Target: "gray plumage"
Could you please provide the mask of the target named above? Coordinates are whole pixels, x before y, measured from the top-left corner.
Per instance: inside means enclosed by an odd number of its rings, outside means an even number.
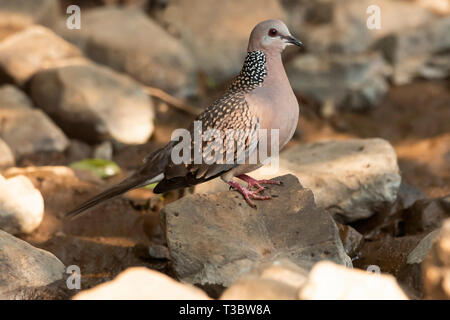
[[[232,178],[254,170],[262,165],[263,158],[256,164],[239,164],[236,160],[241,157],[245,159],[258,149],[258,129],[268,129],[270,146],[270,129],[279,129],[279,143],[280,149],[290,140],[296,128],[298,119],[298,103],[286,75],[281,59],[281,53],[288,44],[300,44],[300,42],[291,36],[286,26],[279,20],[268,20],[257,25],[253,30],[250,37],[247,55],[240,73],[234,80],[225,94],[202,112],[195,120],[200,121],[203,136],[209,128],[218,131],[225,141],[219,144],[202,139],[201,151],[203,162],[194,165],[192,155],[190,164],[174,164],[170,155],[177,142],[171,141],[166,146],[147,157],[143,167],[122,182],[103,192],[70,212],[68,216],[74,216],[99,203],[130,190],[150,183],[159,182],[154,190],[156,194],[201,183],[220,176],[226,182],[230,182]],[[233,163],[225,163],[221,161],[210,161],[215,158],[224,159],[227,152],[232,152]],[[193,137],[195,129],[193,123],[188,130]],[[231,136],[228,130],[234,130]],[[277,35],[272,35],[274,29]],[[196,147],[191,145],[192,150]]]

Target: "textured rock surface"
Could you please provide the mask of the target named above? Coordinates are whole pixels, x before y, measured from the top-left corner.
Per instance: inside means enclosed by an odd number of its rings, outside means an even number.
[[[14,296],[17,289],[23,286],[32,287],[37,287],[47,285],[58,280],[62,279],[65,268],[63,264],[52,254],[46,251],[36,248],[25,242],[5,232],[0,230],[0,298],[7,299]]]
[[[330,99],[338,107],[346,109],[361,109],[376,106],[388,91],[388,85],[386,77],[390,72],[390,68],[379,54],[375,53],[371,54],[345,55],[312,55],[314,54],[301,55],[288,63],[286,67],[290,82],[295,92],[305,95],[323,104]]]
[[[0,169],[3,169],[14,165],[15,163],[15,159],[13,154],[11,150],[7,144],[1,139],[0,140]]]
[[[308,273],[306,270],[286,259],[282,259],[262,264],[245,275],[225,290],[219,299],[226,300],[267,300],[276,299],[281,300],[294,299],[298,299],[298,289],[306,282]]]
[[[398,285],[394,277],[390,275],[375,274],[360,270],[346,268],[326,261],[317,263],[311,271],[307,281],[300,291],[300,299],[309,300],[403,300],[408,298]]]
[[[393,202],[396,198],[401,181],[395,151],[387,141],[380,139],[354,139],[339,141],[326,141],[313,144],[301,145],[283,151],[280,155],[279,169],[275,174],[283,174],[290,173],[295,175],[300,181],[303,186],[312,190],[317,205],[326,209],[336,217],[347,222],[369,217],[375,213],[375,209],[386,203]],[[205,193],[228,189],[227,185],[218,179],[196,186],[196,193]],[[274,176],[273,172],[263,167],[250,174],[253,178],[269,178]]]
[[[44,200],[39,190],[35,189],[30,180],[24,176],[17,176],[13,178],[7,179],[0,175],[0,228],[5,231],[12,234],[23,233],[30,233],[39,226],[43,218],[44,212]]]
[[[121,273],[113,280],[100,285],[88,290],[83,291],[77,294],[74,298],[76,300],[165,300],[205,300],[209,298],[203,291],[193,286],[187,284],[183,284],[175,281],[171,278],[159,272],[141,267],[134,267],[126,270]]]
[[[177,39],[173,37],[139,10],[135,9],[120,9],[112,7],[105,7],[90,10],[84,13],[81,20],[82,26],[81,30],[68,30],[65,26],[65,21],[59,28],[59,32],[66,38],[80,47],[86,55],[99,63],[106,64],[119,71],[125,72],[145,84],[158,87],[180,95],[190,94],[194,92],[196,80],[195,64],[190,54]]]
[[[0,42],[0,76],[10,79],[19,85],[23,85],[27,81],[37,72],[40,70],[53,67],[64,62],[64,60],[74,58],[80,58],[82,55],[79,49],[61,38],[50,30],[44,27],[38,26],[32,26],[7,38]]]
[[[47,115],[40,110],[33,108],[31,103],[26,95],[21,91],[10,85],[0,86],[0,136],[9,146],[17,159],[25,155],[37,152],[52,152],[50,151],[60,152],[64,151],[68,145],[68,141],[64,134],[52,121]],[[54,92],[48,94],[54,94]]]
[[[152,102],[139,84],[127,76],[119,74],[109,68],[89,63],[87,64],[79,64],[44,70],[37,73],[31,82],[31,95],[36,104],[44,110],[67,132],[75,137],[91,141],[97,141],[112,138],[120,142],[130,144],[137,144],[146,142],[154,130],[153,121],[154,114]]]
[[[444,219],[450,217],[450,210],[445,207],[444,200],[445,198],[441,199],[425,199],[416,201],[411,207],[406,210],[404,214],[405,226],[405,231],[409,234],[415,234],[425,232],[429,232],[438,228],[442,226]]]
[[[162,24],[167,25],[168,30],[180,38],[184,45],[192,52],[200,70],[204,72],[212,81],[223,81],[235,76],[239,72],[246,54],[249,34],[255,25],[263,20],[284,18],[284,12],[277,0],[260,0],[256,6],[254,0],[236,0],[230,1],[210,0],[206,6],[203,0],[186,1],[176,0],[169,2],[167,8],[159,14],[158,18]],[[208,17],[208,19],[201,19],[197,17]]]
[[[287,175],[278,178],[284,185],[271,187],[268,193],[275,197],[271,201],[257,202],[257,210],[251,208],[237,192],[222,192],[209,195],[189,195],[164,207],[161,213],[174,270],[180,280],[195,284],[227,286],[259,263],[276,258],[287,257],[293,262],[304,266],[308,262],[310,268],[315,261],[327,259],[343,264],[351,265],[349,257],[345,254],[336,225],[331,217],[323,210],[316,208],[311,190],[302,188],[295,176]]]
[[[443,225],[440,234],[436,237],[431,249],[423,264],[424,290],[425,294],[425,298],[432,299],[450,299],[450,223],[450,219],[446,219]]]

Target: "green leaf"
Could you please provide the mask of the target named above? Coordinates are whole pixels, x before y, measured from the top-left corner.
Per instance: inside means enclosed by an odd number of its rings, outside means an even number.
[[[114,162],[109,160],[101,159],[83,159],[85,160],[78,161],[71,164],[70,163],[70,167],[74,169],[85,170],[90,171],[101,178],[107,178],[115,175],[119,173],[120,169],[118,165]]]

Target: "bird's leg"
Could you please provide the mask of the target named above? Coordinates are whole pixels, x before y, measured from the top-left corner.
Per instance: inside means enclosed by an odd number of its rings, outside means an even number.
[[[256,206],[252,201],[251,199],[262,200],[268,200],[272,198],[271,196],[261,196],[256,193],[260,192],[261,191],[256,191],[248,190],[250,189],[244,187],[238,183],[232,180],[228,181],[228,183],[230,186],[240,192],[244,197],[246,201],[250,206],[255,208]]]
[[[245,174],[243,174],[236,177],[248,183],[248,189],[250,189],[252,187],[256,187],[257,189],[256,193],[258,193],[264,190],[264,186],[263,188],[262,184],[270,184],[281,185],[281,181],[273,180],[258,180],[251,177]]]

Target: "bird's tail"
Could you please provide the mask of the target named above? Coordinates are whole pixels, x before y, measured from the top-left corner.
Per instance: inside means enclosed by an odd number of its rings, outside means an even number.
[[[146,185],[148,180],[145,177],[132,175],[124,180],[118,184],[109,188],[92,198],[88,200],[76,208],[66,214],[66,218],[73,218],[81,213],[86,210],[104,201],[112,198],[133,189]]]

